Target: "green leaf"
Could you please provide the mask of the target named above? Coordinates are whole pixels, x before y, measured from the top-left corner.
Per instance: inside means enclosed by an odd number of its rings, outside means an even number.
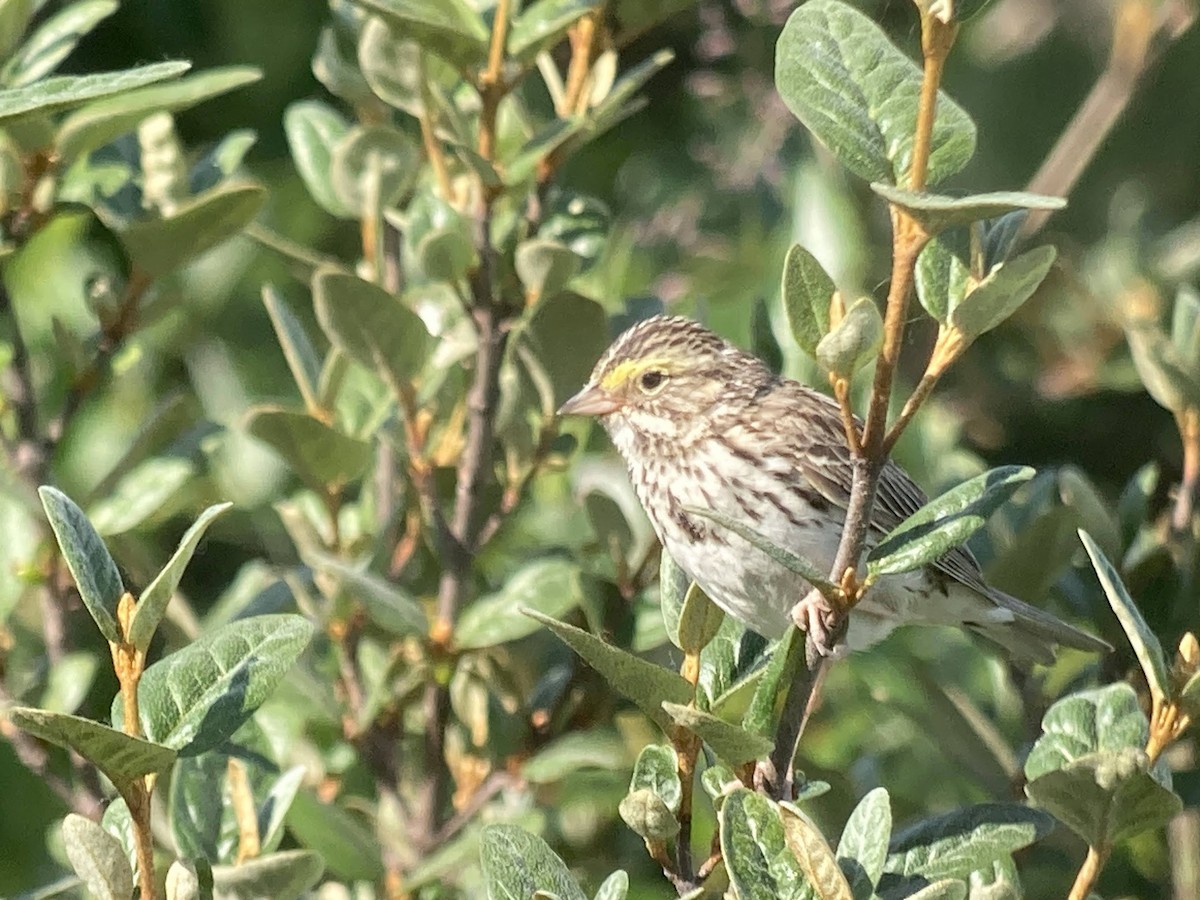
[[[331,877],[346,881],[374,881],[383,877],[385,870],[380,854],[380,845],[372,830],[365,825],[361,817],[352,814],[341,806],[322,802],[308,789],[301,789],[296,795],[287,817],[287,826],[298,842],[316,852],[323,859]]]
[[[889,41],[881,29],[862,13],[835,0],[810,0],[790,15],[777,44],[775,78],[777,88],[786,105],[847,168],[868,181],[907,185],[910,177],[917,109],[922,80],[921,70]],[[928,167],[928,181],[931,185],[964,168],[975,149],[975,127],[967,114],[944,94],[939,92]]]
[[[257,141],[257,134],[251,129],[238,129],[229,133],[200,158],[191,168],[188,175],[188,187],[191,194],[199,194],[216,186],[222,181],[236,174],[246,157]]]
[[[952,250],[948,242],[953,233],[931,240],[919,255],[915,272],[915,285],[918,297],[925,310],[938,322],[944,324],[948,322],[950,311],[961,303],[969,288],[970,271],[958,254]]]
[[[609,14],[617,24],[615,32],[619,37],[619,45],[624,46],[640,35],[677,14],[695,5],[698,0],[657,0],[650,2],[643,0],[613,0],[608,5]]]
[[[506,900],[510,898],[530,898],[538,891],[550,892],[562,900],[586,900],[586,896],[561,860],[542,839],[515,825],[503,824],[489,824],[482,829],[480,841],[480,855],[488,900]]]
[[[340,583],[342,589],[360,601],[369,618],[386,631],[398,636],[426,636],[429,626],[424,610],[416,599],[397,585],[372,572],[352,566],[337,558],[325,555],[317,555],[305,560],[314,567],[335,577]]]
[[[144,87],[134,91],[124,91],[118,96],[92,103],[65,117],[55,133],[54,144],[65,165],[135,129],[142,120],[157,112],[180,112],[203,102],[259,80],[263,75],[258,69],[238,66],[213,69],[174,81],[170,84]]]
[[[82,816],[72,813],[66,816],[61,826],[65,850],[72,867],[83,882],[89,896],[102,900],[128,900],[133,894],[134,885],[132,869],[120,843],[98,824]]]
[[[522,242],[516,247],[514,264],[516,271],[532,303],[544,297],[551,297],[559,293],[578,272],[581,266],[581,260],[571,249],[555,241],[537,238]]]
[[[1139,321],[1126,322],[1126,335],[1135,367],[1146,389],[1159,404],[1174,412],[1180,412],[1188,408],[1200,407],[1200,375],[1190,371],[1181,358],[1174,343],[1166,336],[1156,322]]]
[[[422,320],[396,297],[376,285],[332,267],[321,267],[313,277],[314,305],[318,321],[332,342],[349,356],[396,385],[403,385],[412,381],[420,372],[433,349],[433,342]]]
[[[805,651],[805,635],[796,626],[790,626],[770,657],[762,676],[755,687],[751,701],[743,717],[743,726],[746,730],[768,738],[773,735],[778,718],[778,710],[783,699],[781,692],[785,684],[789,685],[797,670],[795,656]]]
[[[627,752],[620,736],[609,728],[595,728],[585,730],[568,732],[557,738],[537,752],[521,766],[522,777],[531,784],[551,784],[564,781],[581,769],[625,770],[627,762]]]
[[[10,87],[19,87],[31,84],[54,71],[58,66],[75,48],[81,39],[117,10],[120,5],[114,0],[84,0],[67,7],[45,21],[24,43],[19,50],[5,65],[0,75],[0,82]]]
[[[259,616],[237,620],[205,635],[146,669],[140,682],[139,709],[143,732],[152,740],[190,757],[208,751],[233,734],[273,692],[312,638],[313,626],[300,616],[283,614]],[[124,705],[119,694],[112,706],[112,721],[121,722]]]
[[[968,887],[963,881],[955,879],[943,879],[927,885],[914,893],[907,895],[907,900],[966,900],[968,893]]]
[[[308,850],[290,850],[269,854],[242,862],[235,866],[213,866],[214,891],[225,900],[256,900],[268,896],[274,900],[294,900],[302,896],[319,881],[325,870],[325,861],[317,854]]]
[[[687,512],[709,519],[730,530],[792,572],[801,576],[812,585],[825,592],[835,592],[839,590],[814,563],[785,549],[772,544],[769,540],[737,519],[714,510],[707,510],[694,507],[684,507]]]
[[[883,872],[904,877],[919,876],[933,882],[946,878],[967,879],[972,871],[984,868],[1043,837],[1053,828],[1053,822],[1045,813],[1021,805],[993,803],[966,807],[925,819],[907,827],[893,837]]]
[[[543,300],[535,309],[522,338],[527,341],[555,389],[554,403],[559,405],[566,401],[576,386],[586,382],[592,367],[609,342],[608,321],[604,308],[595,301],[572,292],[564,292]]]
[[[53,487],[42,486],[38,492],[59,546],[85,605],[104,637],[111,643],[119,642],[121,638],[115,616],[117,604],[125,589],[116,565],[100,537],[79,507],[64,494]]]
[[[953,548],[962,544],[986,523],[988,517],[1022,485],[1034,476],[1035,470],[1029,467],[1007,466],[991,470],[958,485],[924,506],[886,536],[868,555],[868,573],[873,577],[912,571],[938,559]]]
[[[233,506],[230,502],[208,507],[183,536],[175,553],[138,599],[127,637],[128,642],[142,650],[146,650],[174,592],[177,588],[185,570],[209,525],[220,515]]]
[[[816,361],[827,371],[848,380],[861,368],[874,360],[883,340],[883,321],[874,300],[869,297],[859,297],[846,311],[843,319],[818,342],[815,352]]]
[[[1006,319],[1031,297],[1045,278],[1056,257],[1056,249],[1050,246],[1042,246],[997,266],[957,304],[950,308],[947,321],[969,339],[973,339],[995,327]]]
[[[8,716],[13,724],[35,736],[61,747],[71,748],[95,765],[119,788],[127,787],[132,780],[148,774],[164,772],[172,766],[176,757],[176,750],[157,742],[144,740],[86,718],[26,707],[13,707],[8,710]]]
[[[632,831],[647,841],[666,841],[676,836],[680,830],[680,824],[675,814],[667,805],[661,796],[648,789],[641,788],[630,791],[619,803],[618,812],[621,818]]]
[[[836,289],[834,282],[815,257],[800,244],[794,244],[787,253],[784,264],[781,292],[785,314],[793,336],[799,346],[810,356],[816,358],[817,346],[830,329],[830,304]]]
[[[660,608],[663,616],[667,634],[671,642],[682,649],[679,633],[679,627],[684,603],[687,598],[692,580],[664,549],[660,557],[659,585],[660,597]]]
[[[376,13],[395,26],[397,31],[416,41],[423,48],[442,57],[462,71],[482,65],[486,60],[490,33],[481,16],[464,0],[353,0],[357,5]]]
[[[673,816],[678,812],[682,797],[682,788],[678,770],[678,762],[675,750],[671,746],[652,744],[648,744],[641,750],[634,767],[630,781],[629,794],[641,790],[647,790],[658,796]]]
[[[626,900],[629,888],[629,876],[624,870],[616,870],[598,888],[593,900]]]
[[[842,871],[832,850],[820,832],[799,809],[783,804],[780,811],[786,845],[800,865],[806,879],[822,900],[854,900],[850,885]]]
[[[587,632],[533,611],[525,611],[528,615],[549,628],[604,677],[613,688],[630,699],[650,718],[666,731],[671,727],[672,721],[660,704],[665,700],[681,704],[689,703],[693,696],[693,687],[678,674],[628,653]]]
[[[571,25],[600,6],[599,0],[540,0],[525,7],[511,24],[507,45],[509,57],[528,65],[541,51],[550,49],[564,37]]]
[[[720,846],[731,883],[739,900],[799,900],[809,894],[811,887],[793,854],[786,846],[784,828],[777,810],[770,800],[745,788],[737,788],[726,796],[719,811]]]
[[[417,244],[416,253],[418,264],[428,278],[441,281],[456,282],[467,274],[477,263],[477,252],[467,236],[461,228],[444,228],[431,231],[423,236]]]
[[[210,862],[204,857],[189,859],[177,859],[170,865],[165,878],[165,887],[167,900],[213,900],[212,867]]]
[[[169,789],[169,813],[171,834],[176,848],[182,856],[192,858],[205,858],[218,862],[222,857],[223,820],[233,811],[227,808],[229,799],[226,787],[228,756],[220,752],[210,752],[201,755],[180,759],[172,772]]]
[[[1092,537],[1081,529],[1079,535],[1111,607],[1121,624],[1141,665],[1152,695],[1159,699],[1172,697],[1167,663],[1163,649],[1157,637],[1150,628],[1123,584],[1120,575]]]
[[[1194,375],[1200,375],[1200,293],[1189,285],[1181,285],[1177,291],[1173,308],[1170,338],[1178,359],[1185,370]]]
[[[552,558],[531,562],[512,575],[501,589],[472,603],[462,614],[455,629],[455,645],[460,649],[479,649],[517,640],[537,631],[539,626],[528,617],[532,611],[554,619],[563,616],[578,606],[584,598],[580,570],[576,563],[563,559]]]
[[[118,233],[132,261],[150,277],[157,278],[167,274],[189,262],[238,233],[253,220],[266,201],[268,191],[256,183],[228,181],[211,190],[181,203],[168,217],[139,219]]]
[[[272,285],[267,284],[262,287],[262,298],[290,371],[304,401],[306,409],[313,410],[320,408],[318,393],[322,363],[304,327],[288,305]]]
[[[165,456],[146,459],[125,473],[104,497],[90,506],[89,517],[97,531],[104,536],[120,535],[145,526],[150,522],[174,511],[173,506],[189,484],[197,475],[197,467],[191,459],[178,456]]]
[[[691,706],[668,702],[664,702],[663,707],[676,724],[685,728],[704,740],[721,759],[735,766],[764,757],[773,748],[773,742],[768,738],[745,730],[741,727]]]
[[[1120,682],[1103,687],[1075,693],[1054,703],[1042,719],[1043,734],[1034,745],[1026,759],[1024,768],[1026,779],[1032,781],[1049,772],[1063,767],[1076,759],[1099,752],[1143,747],[1149,735],[1149,725],[1132,687],[1128,683]],[[1168,777],[1163,769],[1164,783]]]
[[[348,484],[363,474],[372,459],[371,446],[334,429],[308,414],[272,407],[252,407],[242,424],[247,433],[269,445],[308,486],[319,493]]]
[[[851,886],[854,897],[871,897],[885,867],[892,826],[892,819],[888,791],[880,786],[867,793],[857,805],[847,821],[837,848],[836,856]]]
[[[1090,754],[1073,760],[1064,766],[1041,775],[1027,784],[1026,791],[1029,797],[1077,833],[1092,847],[1109,847],[1140,832],[1162,826],[1183,808],[1181,799],[1156,779],[1150,770],[1149,758],[1140,748],[1127,747]]]
[[[124,70],[81,76],[61,76],[45,79],[28,86],[0,91],[0,125],[34,114],[44,115],[83,104],[90,101],[125,93],[152,83],[176,77],[191,68],[189,62],[175,61],[141,66]]]
[[[0,0],[0,60],[9,58],[28,28],[30,22],[37,11],[38,4],[33,0]]]
[[[327,212],[340,218],[352,218],[355,212],[340,200],[333,187],[331,174],[333,149],[349,131],[351,125],[341,114],[325,103],[313,100],[290,103],[284,114],[284,128],[293,161],[311,196]]]
[[[46,682],[38,706],[50,712],[63,713],[74,713],[87,697],[95,681],[99,663],[99,658],[87,651],[67,652],[51,666],[46,674]]]
[[[383,126],[362,127],[354,125],[334,146],[330,162],[330,175],[333,189],[340,202],[357,216],[372,215],[396,202],[413,183],[419,171],[420,149],[414,140],[405,133],[393,127]]]
[[[714,639],[724,619],[724,611],[711,601],[699,586],[693,583],[687,592],[680,615],[678,627],[678,644],[685,652],[698,653]]]
[[[890,203],[907,211],[923,228],[928,235],[935,235],[948,228],[999,217],[1018,209],[1055,210],[1066,208],[1066,199],[1023,192],[996,192],[958,197],[905,190],[886,183],[871,183],[871,189]]]
[[[136,840],[132,818],[125,800],[119,795],[111,801],[101,817],[101,824],[105,831],[118,840],[131,867],[136,869]]]

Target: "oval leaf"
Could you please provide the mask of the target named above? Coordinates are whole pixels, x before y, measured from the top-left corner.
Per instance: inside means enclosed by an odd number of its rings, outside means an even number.
[[[82,816],[73,813],[67,815],[62,824],[62,836],[68,859],[90,895],[98,900],[128,900],[133,894],[133,871],[120,843],[100,825]]]
[[[881,29],[861,12],[835,0],[809,0],[790,16],[777,43],[775,76],[776,86],[786,105],[847,168],[867,180],[906,185],[910,175],[917,110],[922,79],[921,70],[889,41]],[[938,96],[927,179],[932,184],[960,170],[974,154],[976,129],[968,115],[942,92]]]
[[[349,483],[361,476],[371,461],[371,446],[334,429],[308,414],[271,407],[259,407],[250,409],[244,422],[246,432],[267,444],[282,457],[301,480],[319,494]]]
[[[876,182],[871,184],[871,189],[890,203],[907,211],[913,219],[920,223],[927,234],[936,235],[947,228],[999,217],[1015,210],[1059,210],[1067,206],[1066,199],[1022,192],[997,192],[961,197],[953,197],[929,193],[908,191],[889,184]]]
[[[398,586],[371,572],[354,567],[336,558],[320,554],[308,554],[307,561],[321,571],[329,573],[340,581],[342,589],[352,595],[361,602],[368,616],[380,627],[396,635],[425,635],[428,630],[428,622],[424,611],[417,600]]]
[[[325,103],[311,100],[291,103],[284,114],[284,127],[293,161],[311,196],[326,211],[339,218],[352,218],[355,212],[339,198],[333,187],[331,177],[331,162],[333,149],[350,129],[350,124],[343,116]]]
[[[562,861],[542,839],[515,825],[503,824],[490,824],[482,829],[480,841],[480,853],[487,896],[493,900],[531,897],[538,891],[548,892],[563,900],[588,900]]]
[[[995,327],[1006,319],[1030,298],[1045,278],[1056,257],[1056,249],[1050,246],[1042,246],[995,267],[974,290],[968,292],[961,301],[949,310],[948,323],[969,339],[973,339]]]
[[[156,82],[176,77],[190,69],[190,63],[181,61],[151,64],[124,70],[81,76],[62,76],[44,79],[28,86],[0,91],[0,125],[33,114],[44,115],[98,99],[126,92]]]
[[[842,871],[831,848],[819,831],[798,810],[784,804],[780,811],[786,845],[802,869],[808,882],[814,888],[821,900],[854,900],[850,885]]]
[[[826,371],[843,378],[849,379],[861,368],[874,359],[883,341],[883,320],[873,299],[869,297],[861,297],[851,305],[838,325],[822,338],[817,345],[815,355],[818,362]]]
[[[797,343],[809,356],[816,357],[817,346],[830,329],[830,306],[836,288],[832,279],[813,255],[798,243],[789,249],[785,259],[781,290],[785,315],[793,336]]]
[[[235,732],[273,692],[313,636],[313,625],[297,615],[266,615],[237,620],[196,640],[145,670],[139,687],[139,710],[143,732],[152,740],[189,757],[214,748]],[[113,702],[112,721],[121,722],[124,707],[120,695]]]
[[[67,7],[45,21],[24,43],[18,52],[5,65],[0,79],[6,86],[15,87],[28,85],[49,74],[74,50],[79,41],[105,19],[113,14],[120,5],[114,0],[82,0]]]
[[[212,871],[214,891],[224,900],[256,900],[268,896],[274,900],[297,900],[319,881],[325,869],[325,861],[317,854],[308,850],[290,850],[270,854],[242,862],[235,866],[214,866]]]
[[[868,792],[857,805],[847,821],[837,848],[837,858],[851,885],[854,897],[872,896],[884,869],[892,827],[892,819],[888,791],[881,787]]]
[[[583,601],[583,593],[580,570],[577,564],[563,559],[546,559],[530,563],[511,576],[500,591],[475,601],[462,613],[454,633],[456,647],[460,649],[478,649],[520,639],[538,630],[538,624],[529,618],[528,612],[532,610],[552,618],[564,616]]]
[[[701,738],[721,759],[735,766],[765,757],[774,746],[772,739],[747,731],[740,727],[694,707],[664,701],[663,707],[675,723]]]
[[[694,582],[688,589],[680,615],[678,629],[679,645],[686,653],[698,653],[714,639],[724,620],[724,613]]]
[[[773,900],[804,897],[804,887],[812,888],[799,864],[788,850],[785,841],[784,829],[776,806],[766,797],[738,787],[726,796],[719,811],[720,846],[731,883],[739,900]]]

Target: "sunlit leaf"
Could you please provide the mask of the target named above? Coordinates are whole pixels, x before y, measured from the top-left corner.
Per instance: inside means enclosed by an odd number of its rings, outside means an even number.
[[[530,898],[538,891],[550,892],[562,900],[588,900],[585,895],[562,861],[542,839],[515,825],[491,824],[483,829],[480,844],[480,855],[487,895],[496,898]]]
[[[817,346],[830,329],[830,305],[836,289],[833,281],[815,257],[800,244],[794,244],[789,250],[785,259],[781,291],[785,314],[793,336],[799,346],[815,358]]]
[[[90,896],[99,900],[128,900],[133,894],[133,871],[119,842],[100,825],[82,816],[73,813],[67,815],[62,824],[63,844],[72,867],[83,882]]]

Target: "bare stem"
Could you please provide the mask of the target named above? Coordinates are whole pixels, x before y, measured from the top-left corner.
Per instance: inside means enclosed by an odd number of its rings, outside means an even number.
[[[1090,894],[1108,858],[1110,851],[1107,847],[1101,848],[1089,847],[1087,855],[1083,864],[1080,869],[1068,895],[1068,900],[1085,900]]]
[[[1167,46],[1185,32],[1195,20],[1193,5],[1183,0],[1157,4],[1141,0],[1122,0],[1114,18],[1112,47],[1107,65],[1027,187],[1030,192],[1067,197],[1123,114],[1146,72]],[[1040,230],[1052,212],[1047,210],[1032,210],[1022,227],[1021,236],[1028,237]]]

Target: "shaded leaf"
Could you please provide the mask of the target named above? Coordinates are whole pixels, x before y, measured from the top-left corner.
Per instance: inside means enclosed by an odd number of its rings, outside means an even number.
[[[692,698],[694,688],[675,672],[663,668],[606,643],[592,634],[533,611],[526,611],[528,615],[549,628],[588,663],[607,679],[613,688],[630,699],[649,717],[666,731],[673,723],[660,704],[665,700],[686,705]]]
[[[482,65],[487,55],[489,32],[479,13],[464,0],[353,0],[356,4],[381,15],[387,21],[395,26],[398,32],[412,38],[425,49],[442,57],[462,70]]]
[[[619,803],[618,812],[621,818],[632,831],[647,841],[666,841],[678,834],[681,827],[674,812],[669,808],[663,798],[652,790],[639,788],[630,791]]]
[[[266,201],[266,188],[254,183],[228,181],[199,196],[184,201],[168,217],[139,219],[118,233],[132,261],[151,277],[162,277],[238,233],[253,220]]]
[[[334,268],[322,267],[313,277],[313,298],[318,322],[334,344],[371,371],[377,372],[399,385],[407,384],[420,372],[432,350],[433,342],[423,321],[397,298],[376,285]]]
[[[724,613],[694,582],[689,588],[685,597],[678,624],[678,645],[686,652],[698,653],[714,639],[724,619]]]
[[[686,600],[692,581],[664,548],[660,556],[659,584],[660,608],[663,616],[667,634],[671,642],[682,649],[679,634],[679,627],[684,601]]]
[[[619,735],[607,728],[593,728],[585,730],[565,733],[538,751],[522,765],[521,772],[524,779],[532,784],[549,784],[562,781],[581,769],[624,769],[627,764],[627,753],[623,742]]]
[[[520,639],[538,630],[538,624],[529,618],[530,610],[552,618],[564,616],[583,601],[583,591],[579,566],[571,561],[556,558],[533,561],[511,576],[500,591],[476,600],[462,614],[455,629],[455,644],[460,649],[477,649]]]
[[[784,828],[777,810],[770,800],[745,788],[736,788],[722,801],[719,813],[720,846],[731,883],[739,900],[799,900],[807,895],[812,887],[785,842]]]
[[[205,532],[214,520],[231,507],[232,503],[223,503],[208,507],[183,536],[177,549],[168,562],[142,594],[136,605],[126,640],[141,650],[146,650],[171,598],[177,589],[183,574]]]
[[[286,819],[288,828],[298,842],[319,854],[332,877],[347,881],[372,881],[383,877],[385,870],[380,854],[380,846],[372,830],[365,825],[362,819],[336,804],[322,803],[309,789],[300,789],[295,797]]]
[[[773,736],[778,718],[778,711],[784,698],[781,696],[785,683],[796,672],[794,656],[805,651],[805,635],[797,628],[793,626],[788,628],[783,638],[771,654],[762,677],[757,683],[750,703],[743,717],[743,726],[746,730],[768,738]]]
[[[919,255],[914,275],[917,295],[923,307],[937,321],[944,324],[948,321],[950,310],[957,307],[965,296],[969,287],[970,272],[963,260],[948,244],[949,233],[930,241]]]
[[[320,408],[318,393],[322,363],[304,327],[288,305],[272,285],[267,284],[262,287],[262,298],[274,328],[276,336],[295,382],[307,409],[314,410]]]
[[[115,616],[118,601],[124,592],[124,585],[116,565],[100,537],[79,507],[64,494],[53,487],[43,486],[38,491],[54,534],[83,601],[102,634],[109,642],[116,643],[121,638]]]
[[[380,125],[369,127],[354,126],[334,145],[330,161],[330,176],[333,189],[340,202],[359,217],[370,215],[395,203],[412,184],[418,174],[420,151],[413,138],[395,128]]]
[[[561,291],[580,269],[581,260],[571,249],[555,241],[539,238],[522,242],[516,249],[514,262],[517,274],[533,302],[544,297],[554,296]]]
[[[1078,692],[1054,702],[1041,721],[1043,732],[1026,758],[1024,769],[1026,778],[1032,781],[1081,757],[1099,752],[1143,747],[1149,735],[1149,725],[1133,689],[1129,684],[1121,682],[1099,688]]]
[[[166,456],[146,459],[126,472],[103,498],[90,506],[89,517],[100,534],[107,536],[119,535],[145,526],[151,521],[171,513],[180,496],[197,474],[197,467],[190,459],[178,456]]]
[[[271,694],[312,638],[313,626],[299,615],[261,615],[238,620],[204,635],[145,670],[139,687],[139,710],[143,732],[152,740],[179,751],[185,757],[209,751],[235,732]],[[121,722],[124,705],[119,694],[113,702],[112,721]]]
[[[624,870],[617,870],[607,877],[597,890],[593,900],[625,900],[629,889],[629,876]]]
[[[1118,750],[1107,750],[1074,759],[1063,767],[1046,772],[1027,784],[1026,792],[1030,798],[1073,830],[1092,847],[1109,847],[1140,832],[1162,826],[1183,808],[1178,796],[1157,781],[1151,772],[1148,757],[1140,748],[1126,747]]]
[[[342,589],[349,593],[361,602],[369,618],[386,631],[399,636],[410,635],[424,636],[428,630],[428,622],[424,610],[416,599],[397,585],[370,571],[355,567],[332,556],[320,555],[307,560],[315,567],[332,575],[340,581]]]
[[[334,429],[308,414],[274,407],[253,407],[248,413],[243,424],[247,433],[269,445],[308,486],[319,493],[348,484],[361,476],[371,461],[371,446]]]
[[[873,577],[911,571],[936,560],[955,547],[962,544],[986,523],[988,517],[1021,486],[1036,474],[1031,467],[1007,466],[994,469],[968,480],[928,503],[902,523],[875,546],[868,555],[868,572]]]
[[[137,738],[89,719],[27,707],[11,707],[7,714],[14,725],[40,738],[58,746],[70,748],[95,765],[118,787],[125,787],[134,779],[148,774],[165,772],[175,762],[176,750],[158,743]]]
[[[868,181],[905,185],[909,182],[917,109],[922,80],[921,69],[890,42],[881,29],[862,13],[835,0],[810,0],[790,15],[777,44],[775,78],[777,89],[787,106],[846,167]],[[936,107],[927,180],[932,184],[960,170],[974,154],[975,128],[967,113],[941,92]]]
[[[636,761],[631,778],[629,792],[648,790],[660,798],[672,815],[678,812],[682,796],[682,788],[678,770],[678,760],[675,750],[670,746],[654,744],[647,744],[641,751]]]

